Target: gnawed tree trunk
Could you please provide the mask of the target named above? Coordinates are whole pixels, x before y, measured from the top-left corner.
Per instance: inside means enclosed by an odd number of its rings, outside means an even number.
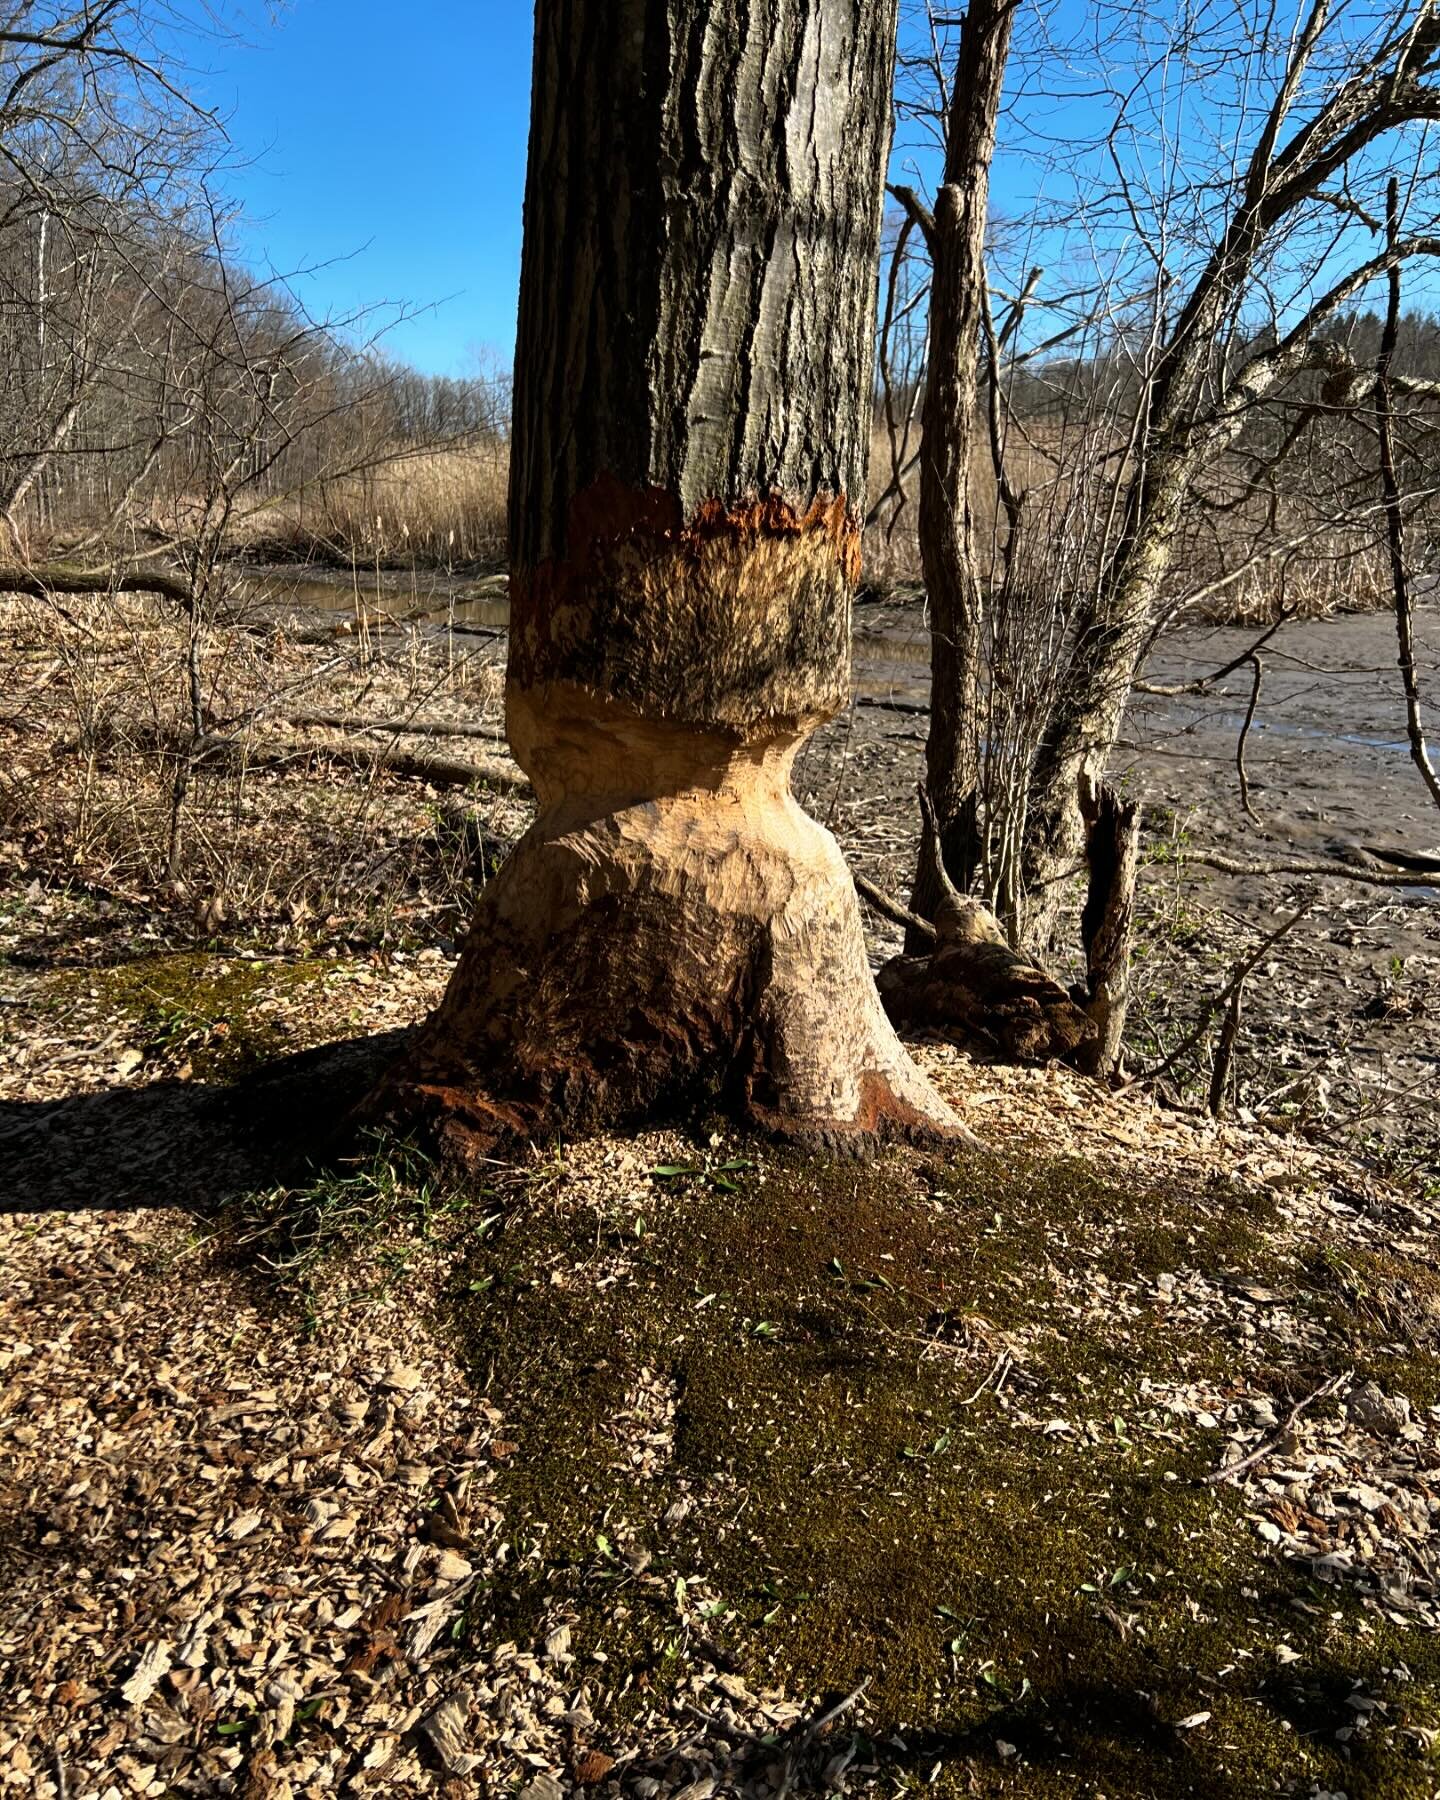
[[[604,1125],[704,1096],[782,1134],[840,1144],[960,1129],[907,1057],[882,1012],[868,967],[854,889],[834,841],[790,797],[790,768],[805,737],[849,700],[849,600],[858,573],[883,173],[888,144],[896,0],[539,0],[517,362],[511,520],[512,628],[506,715],[512,750],[536,788],[539,818],[486,891],[451,986],[383,1098],[465,1161],[508,1139]]]
[[[982,420],[978,405],[978,376],[986,274],[984,257],[990,169],[1016,0],[971,0],[962,27],[945,132],[945,164],[931,217],[907,189],[895,190],[924,230],[932,264],[927,371],[923,415],[918,532],[931,626],[932,709],[926,749],[927,784],[938,818],[940,855],[954,884],[969,889],[978,855],[980,711],[984,593],[972,500],[972,465]],[[923,835],[911,906],[921,917],[932,918],[943,894],[930,832]],[[911,931],[904,947],[913,954],[925,948]]]
[[[950,1039],[995,1050],[1013,1060],[1038,1062],[1083,1054],[1096,1030],[1085,1010],[1048,974],[1010,946],[993,915],[975,899],[961,893],[952,883],[937,849],[938,823],[932,802],[922,785],[921,806],[925,833],[942,892],[932,926],[907,928],[930,948],[928,954],[905,953],[890,960],[876,978],[887,1013],[898,1026],[936,1032]]]
[[[1089,885],[1081,920],[1081,936],[1086,958],[1086,1010],[1096,1033],[1080,1045],[1075,1059],[1083,1071],[1103,1078],[1119,1070],[1130,995],[1131,948],[1139,858],[1141,813],[1138,801],[1125,800],[1107,783],[1083,798],[1082,809],[1086,821]]]

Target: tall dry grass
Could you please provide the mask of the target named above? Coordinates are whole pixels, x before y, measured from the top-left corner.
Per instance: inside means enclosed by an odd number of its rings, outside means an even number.
[[[502,441],[458,449],[440,449],[398,457],[363,472],[313,484],[261,514],[254,524],[250,547],[303,560],[446,568],[502,561],[505,555],[509,449]]]
[[[1169,597],[1177,617],[1213,624],[1266,625],[1284,613],[1303,619],[1387,608],[1393,599],[1387,549],[1380,534],[1383,522],[1374,506],[1334,500],[1323,482],[1298,475],[1281,495],[1242,492],[1245,469],[1235,456],[1223,459],[1187,509],[1173,563]],[[1104,508],[1109,504],[1098,452],[1104,441],[1082,430],[1038,420],[1006,446],[1006,470],[1012,486],[1026,497],[1025,524],[1029,554],[1042,556],[1055,516],[1070,513],[1084,486],[1087,506]],[[924,578],[918,538],[919,464],[864,534],[864,580],[884,592],[923,590]],[[990,452],[982,440],[974,455],[972,497],[979,548],[993,579],[999,580],[1005,528]],[[890,447],[878,422],[871,436],[869,492],[878,498],[891,483]],[[1412,531],[1417,543],[1423,535],[1418,522]]]

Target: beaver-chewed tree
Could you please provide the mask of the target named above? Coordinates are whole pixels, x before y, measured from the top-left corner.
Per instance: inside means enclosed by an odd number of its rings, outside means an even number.
[[[897,0],[539,0],[517,353],[511,513],[512,617],[506,712],[511,746],[537,792],[539,817],[485,893],[450,987],[388,1090],[388,1101],[464,1158],[510,1138],[633,1120],[703,1096],[779,1133],[825,1142],[958,1131],[956,1121],[906,1056],[876,1000],[851,880],[834,841],[791,797],[790,772],[801,743],[849,700],[849,606],[856,577],[872,395],[872,350],[883,176],[887,153]]]

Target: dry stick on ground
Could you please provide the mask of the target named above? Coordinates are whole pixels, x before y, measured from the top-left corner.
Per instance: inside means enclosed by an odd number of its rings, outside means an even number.
[[[889,711],[912,716],[929,716],[931,710],[928,704],[924,703],[892,700],[860,695],[855,703],[859,706]]]
[[[321,758],[370,771],[413,777],[441,786],[465,786],[482,783],[495,788],[518,791],[529,789],[529,781],[515,766],[495,760],[471,761],[398,750],[378,750],[369,744],[281,739],[248,747],[230,743],[212,744],[197,761],[200,767],[239,762],[251,767],[287,766],[305,758]]]
[[[1294,1405],[1274,1436],[1242,1460],[1226,1465],[1203,1478],[1205,1485],[1216,1485],[1239,1477],[1255,1467],[1278,1449],[1286,1434],[1305,1410],[1315,1402],[1334,1393],[1349,1379],[1353,1371],[1347,1370],[1332,1377]]]
[[[1376,367],[1375,399],[1382,485],[1390,555],[1399,664],[1405,700],[1407,733],[1412,758],[1434,801],[1440,806],[1440,778],[1430,758],[1423,726],[1415,661],[1413,611],[1406,555],[1401,494],[1395,454],[1391,367],[1399,333],[1401,293],[1401,272],[1398,260],[1389,269],[1387,310]],[[1397,177],[1391,176],[1387,189],[1387,234],[1392,250],[1399,237],[1399,194]]]
[[[853,872],[853,881],[858,893],[877,911],[902,927],[913,930],[933,942],[937,936],[935,926],[895,900],[863,874]]]
[[[384,719],[346,713],[307,710],[286,714],[287,722],[296,725],[327,727],[350,731],[443,737],[476,738],[497,742],[505,742],[505,732],[502,726],[469,722],[423,719]]]
[[[1157,1080],[1172,1069],[1178,1061],[1200,1043],[1217,1012],[1230,1004],[1235,994],[1268,950],[1288,934],[1314,908],[1318,895],[1311,894],[1302,899],[1295,912],[1278,927],[1264,938],[1240,961],[1226,985],[1206,1006],[1192,1031],[1154,1068],[1137,1077],[1137,1083]]]
[[[1424,884],[1424,876],[1432,871],[1427,859],[1415,858],[1417,867],[1409,872],[1370,870],[1320,860],[1288,859],[1269,861],[1243,861],[1212,852],[1188,849],[1184,853],[1184,859],[1224,873],[1245,877],[1298,876],[1341,879],[1382,887],[1413,887]],[[1440,860],[1433,871],[1440,872]]]
[[[217,720],[192,747],[193,752],[202,753],[213,745],[233,739],[235,733],[243,727],[272,717],[284,703],[306,687],[312,686],[349,659],[352,653],[347,649],[310,670],[261,702],[223,720]]]
[[[1257,824],[1262,823],[1251,802],[1249,784],[1245,763],[1245,748],[1259,702],[1263,677],[1263,664],[1258,654],[1252,649],[1244,659],[1253,665],[1254,674],[1251,694],[1236,746],[1236,764],[1242,807],[1248,817]]]
[[[854,1690],[810,1723],[799,1733],[786,1752],[783,1777],[775,1800],[784,1800],[794,1783],[799,1760],[819,1736],[842,1716],[856,1705],[871,1684],[872,1677],[867,1676]]]
[[[1249,647],[1218,669],[1205,676],[1186,682],[1174,684],[1161,684],[1139,681],[1132,683],[1132,691],[1146,696],[1170,698],[1203,695],[1218,682],[1254,659],[1258,653],[1295,614],[1295,607],[1284,606],[1276,619]]]

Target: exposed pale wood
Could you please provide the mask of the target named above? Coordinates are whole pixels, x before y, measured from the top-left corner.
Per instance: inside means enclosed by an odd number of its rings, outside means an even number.
[[[512,729],[535,778],[541,816],[485,891],[470,946],[405,1070],[404,1100],[408,1115],[464,1161],[476,1146],[552,1130],[557,1114],[572,1130],[709,1092],[728,1097],[749,1120],[791,1138],[838,1151],[861,1150],[879,1134],[967,1136],[907,1058],[883,1013],[870,973],[851,879],[833,839],[790,798],[789,779],[798,736],[762,752],[634,717],[627,709],[573,695],[566,706],[563,735],[552,735],[544,715],[512,700]],[[502,1089],[492,1073],[496,1044],[503,1046],[507,1079]]]

